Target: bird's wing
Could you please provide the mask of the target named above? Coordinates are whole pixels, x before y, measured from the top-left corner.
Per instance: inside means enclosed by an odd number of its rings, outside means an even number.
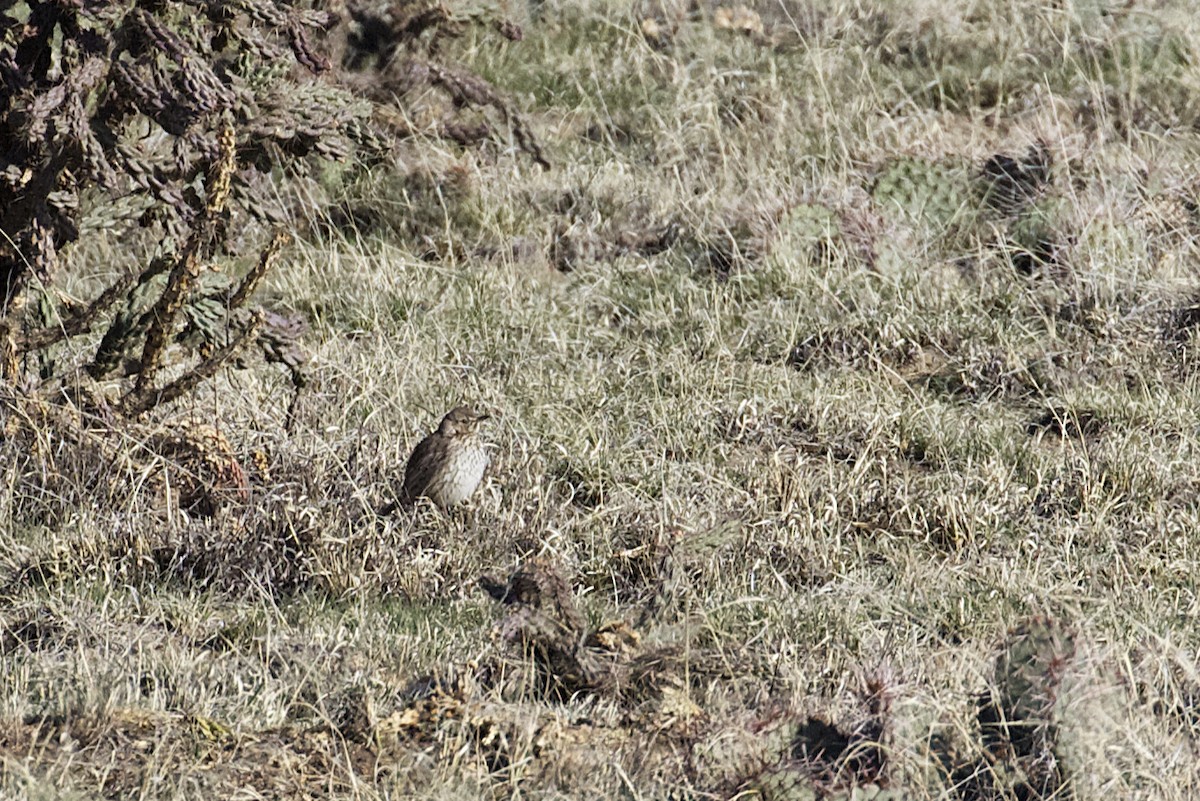
[[[414,449],[406,465],[405,474],[400,500],[403,503],[411,503],[423,494],[427,488],[432,477],[434,465],[428,454],[433,450],[435,435],[428,435]]]

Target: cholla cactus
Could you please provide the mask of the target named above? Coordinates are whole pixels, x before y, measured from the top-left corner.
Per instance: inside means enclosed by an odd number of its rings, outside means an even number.
[[[368,1],[327,3],[328,12],[284,0],[161,0],[156,3],[73,1],[61,3],[0,3],[0,198],[12,198],[0,210],[0,372],[15,381],[27,354],[90,332],[102,317],[112,321],[91,361],[82,365],[91,378],[136,375],[135,386],[115,407],[136,415],[196,384],[247,342],[258,341],[266,358],[286,365],[297,388],[304,383],[296,338],[303,325],[275,314],[247,315],[245,306],[264,269],[279,257],[280,239],[271,242],[245,280],[214,289],[206,280],[246,219],[275,224],[282,220],[272,176],[281,170],[302,174],[311,159],[378,159],[390,152],[393,139],[409,134],[382,105],[410,103],[405,91],[446,96],[442,135],[462,142],[490,135],[488,124],[467,129],[453,116],[464,108],[490,109],[511,131],[519,146],[545,167],[547,162],[523,119],[486,80],[438,59],[437,41],[460,34],[468,24],[492,23],[508,38],[520,39],[519,28],[478,15],[456,16],[437,3],[374,4]],[[153,228],[159,252],[140,255],[146,266],[129,270],[87,304],[53,306],[62,250],[83,235],[135,224]],[[169,347],[178,341],[204,360],[170,390],[155,384]],[[312,43],[319,38],[333,50],[340,68],[328,81],[311,77],[334,66]],[[40,287],[51,308],[25,310],[31,284]],[[53,387],[52,359],[39,358],[41,385]],[[360,58],[366,52],[379,52],[377,64]],[[354,73],[363,68],[374,71],[369,80]]]
[[[328,62],[312,50],[306,31],[330,22],[329,15],[294,9],[291,3],[252,0],[236,3],[168,2],[153,4],[81,2],[73,3],[31,3],[23,10],[8,3],[0,14],[0,136],[8,144],[0,159],[0,185],[16,200],[0,213],[0,292],[0,311],[13,311],[33,273],[46,282],[52,278],[60,250],[79,235],[80,193],[94,186],[130,206],[130,198],[146,198],[171,234],[185,236],[207,202],[193,188],[220,156],[222,131],[234,131],[239,170],[266,170],[284,157],[317,152],[346,153],[345,139],[356,134],[351,122],[364,120],[368,110],[355,107],[350,96],[321,108],[281,98],[281,76],[263,85],[261,76],[289,45],[297,61],[315,71],[328,67]],[[252,176],[230,173],[221,206],[232,190],[235,204],[254,212],[248,196]]]
[[[301,79],[287,69],[286,55],[313,73],[327,70],[331,63],[312,46],[310,35],[335,21],[332,15],[273,0],[244,0],[218,4],[188,0],[152,4],[80,2],[5,4],[0,10],[0,138],[8,144],[0,159],[0,194],[14,198],[0,210],[0,325],[8,342],[4,370],[15,379],[21,355],[90,331],[99,319],[123,301],[86,371],[94,378],[136,372],[136,384],[116,408],[135,415],[198,384],[245,343],[259,337],[264,318],[241,312],[266,268],[277,259],[283,240],[276,236],[250,274],[225,294],[220,322],[195,313],[201,275],[235,232],[232,220],[270,217],[264,175],[309,155],[338,159],[357,149],[381,151],[385,140],[370,124],[371,106],[348,92]],[[136,221],[162,230],[160,253],[143,269],[122,276],[87,305],[58,310],[57,319],[24,312],[31,281],[42,287],[54,286],[61,251],[83,234]],[[202,320],[225,331],[224,342],[211,342],[200,363],[166,388],[155,382],[179,320]],[[294,373],[301,362],[283,341],[295,336],[294,322],[270,317],[264,350],[269,357],[287,353]],[[90,201],[99,208],[85,220],[80,209]]]

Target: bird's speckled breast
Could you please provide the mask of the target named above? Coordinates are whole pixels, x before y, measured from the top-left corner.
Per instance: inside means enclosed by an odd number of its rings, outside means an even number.
[[[471,447],[465,447],[439,477],[437,489],[431,487],[430,497],[444,507],[455,505],[465,501],[477,488],[489,463],[488,452],[477,442]]]

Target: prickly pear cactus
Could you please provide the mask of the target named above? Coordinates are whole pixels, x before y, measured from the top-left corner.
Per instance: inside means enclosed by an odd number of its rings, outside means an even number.
[[[780,219],[778,225],[778,238],[774,250],[781,258],[790,259],[798,256],[810,262],[823,263],[830,261],[838,251],[844,251],[839,220],[836,213],[828,206],[818,203],[800,203],[790,208]]]
[[[1051,723],[1063,676],[1076,651],[1073,633],[1048,618],[1036,617],[1014,630],[1010,636],[1006,649],[997,660],[995,674],[997,701],[1002,718],[999,725],[1007,730],[1007,737],[1018,755],[1030,754],[1037,745],[1031,738],[1030,732],[1039,725]]]
[[[819,796],[811,779],[798,769],[791,767],[767,772],[753,787],[753,791],[765,801],[815,801]]]
[[[1120,733],[1128,730],[1128,699],[1116,681],[1107,681],[1099,665],[1084,657],[1077,634],[1053,619],[1039,616],[1027,621],[1012,631],[1005,650],[996,661],[993,703],[979,710],[984,747],[1019,772],[1023,785],[1041,797],[1103,798],[1108,780],[1119,770]]]
[[[1013,267],[1020,273],[1029,275],[1040,272],[1044,268],[1058,266],[1068,254],[1070,238],[1063,233],[1070,228],[1065,219],[1065,207],[1061,197],[1051,196],[1042,199],[1008,220],[999,232],[1002,237],[1002,243],[1012,261]]]
[[[1009,239],[1022,247],[1032,248],[1054,235],[1055,231],[1061,230],[1065,224],[1064,216],[1066,211],[1065,204],[1061,197],[1054,196],[1044,198],[1030,207],[1011,222],[1007,230]]]
[[[735,794],[751,788],[765,798],[775,797],[767,792],[764,783],[773,784],[769,777],[780,770],[785,761],[784,757],[797,728],[797,721],[789,715],[752,728],[744,726],[719,731],[696,746],[697,763],[705,765],[705,780],[712,787],[721,788],[722,794]],[[806,780],[805,785],[811,787],[811,782]]]
[[[889,163],[878,174],[871,193],[876,203],[884,210],[898,213],[908,222],[941,230],[958,223],[973,220],[978,205],[972,189],[969,165],[930,161],[911,157],[903,157]]]
[[[818,203],[800,203],[790,209],[780,222],[780,233],[798,241],[828,241],[840,235],[839,223],[835,212],[826,205]]]
[[[1039,798],[1068,790],[1068,780],[1062,773],[1055,757],[1054,749],[1057,741],[1056,708],[1061,699],[1061,682],[1067,666],[1076,654],[1073,635],[1047,618],[1038,617],[1027,621],[1010,632],[1005,648],[996,661],[992,693],[989,701],[980,705],[979,718],[983,745],[1001,770],[994,773],[1014,782],[1016,788],[1031,790]]]

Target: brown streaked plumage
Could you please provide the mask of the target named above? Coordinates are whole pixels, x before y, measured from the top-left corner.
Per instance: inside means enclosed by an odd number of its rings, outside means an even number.
[[[427,497],[444,509],[465,501],[477,488],[489,463],[489,457],[477,434],[479,421],[489,418],[487,414],[478,414],[468,406],[459,406],[449,412],[442,420],[437,430],[425,437],[414,449],[406,465],[404,481],[396,503],[389,504],[379,511],[381,515],[390,513],[399,505],[410,505],[421,497]]]

